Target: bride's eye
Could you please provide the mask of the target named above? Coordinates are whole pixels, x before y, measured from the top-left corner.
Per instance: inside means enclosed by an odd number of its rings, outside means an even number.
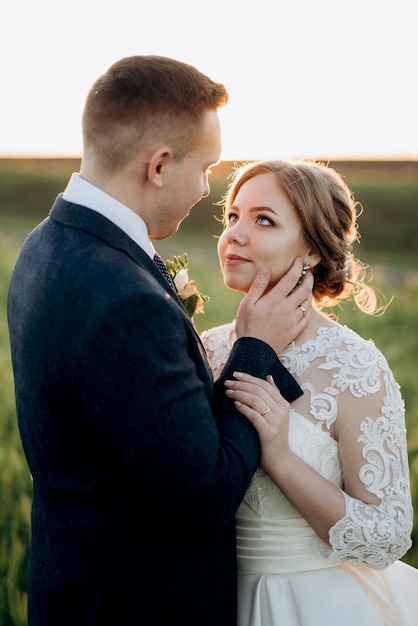
[[[233,212],[229,212],[225,217],[225,222],[227,225],[235,223],[238,219],[238,215],[237,214]]]
[[[263,225],[270,225],[270,226],[274,225],[273,221],[267,217],[263,215],[259,215],[256,220],[258,224]]]

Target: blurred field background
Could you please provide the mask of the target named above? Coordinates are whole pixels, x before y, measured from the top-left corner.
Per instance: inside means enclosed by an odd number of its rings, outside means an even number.
[[[342,174],[364,209],[359,221],[362,239],[353,252],[373,269],[373,282],[392,302],[383,316],[369,317],[354,309],[350,302],[334,312],[342,323],[349,325],[366,338],[372,338],[385,355],[401,387],[406,407],[408,446],[415,515],[413,546],[403,560],[418,568],[418,379],[417,375],[418,325],[418,161],[333,161],[329,164]],[[31,481],[23,454],[17,429],[6,317],[6,300],[9,278],[21,245],[27,233],[46,216],[57,194],[63,190],[71,173],[79,169],[79,159],[0,159],[0,486],[0,626],[24,626],[26,622],[26,594],[30,536]],[[221,162],[213,171],[211,178],[211,195],[200,202],[172,239],[155,243],[164,260],[187,251],[190,265],[189,276],[196,281],[199,290],[211,297],[205,306],[205,314],[194,316],[199,331],[232,320],[242,295],[226,290],[220,274],[216,251],[216,238],[221,231],[219,202],[226,190],[228,177],[235,165],[231,162]]]

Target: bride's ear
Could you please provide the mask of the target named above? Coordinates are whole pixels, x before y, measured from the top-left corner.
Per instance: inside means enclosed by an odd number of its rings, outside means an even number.
[[[148,165],[147,173],[149,182],[160,189],[163,185],[164,181],[165,169],[171,158],[172,154],[171,149],[167,146],[160,146],[152,155]]]
[[[319,255],[312,249],[307,252],[303,258],[304,260],[304,265],[309,263],[309,268],[312,269],[317,265],[320,263],[321,259]]]

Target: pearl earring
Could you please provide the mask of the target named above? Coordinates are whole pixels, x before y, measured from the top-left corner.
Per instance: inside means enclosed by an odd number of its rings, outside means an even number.
[[[301,284],[303,276],[305,275],[307,270],[310,269],[311,265],[309,261],[305,261],[303,265],[303,268],[300,274],[300,276],[297,285]]]
[[[303,272],[305,272],[305,274],[307,270],[310,269],[311,265],[309,261],[305,261],[307,262],[304,262],[303,267]]]

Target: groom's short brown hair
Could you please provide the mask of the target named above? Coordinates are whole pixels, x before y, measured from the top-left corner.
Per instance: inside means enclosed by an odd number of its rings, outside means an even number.
[[[131,56],[119,60],[95,81],[87,96],[83,116],[83,134],[85,150],[94,150],[96,158],[103,167],[114,170],[122,167],[140,150],[150,143],[169,142],[176,156],[180,158],[192,149],[196,141],[204,111],[221,107],[227,103],[228,95],[224,86],[214,81],[191,65],[170,58],[158,56]]]

